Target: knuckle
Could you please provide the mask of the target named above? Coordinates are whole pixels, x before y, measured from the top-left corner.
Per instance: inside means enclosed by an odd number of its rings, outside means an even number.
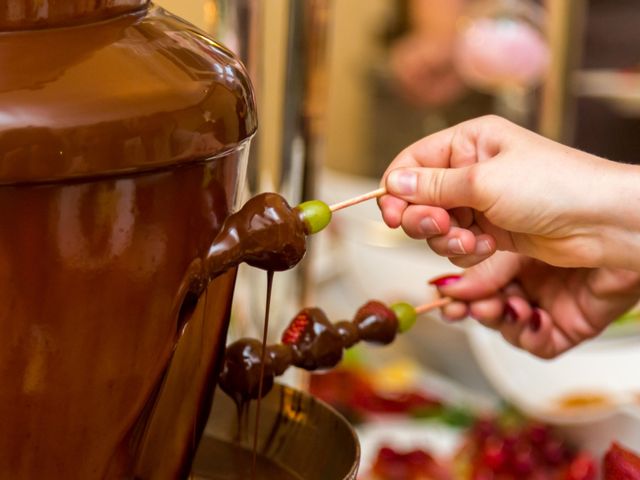
[[[550,348],[544,348],[546,349],[538,350],[531,350],[530,352],[540,358],[544,360],[551,360],[559,356],[560,352],[558,352]]]
[[[443,189],[445,180],[446,170],[444,169],[433,169],[429,174],[427,178],[418,182],[418,192],[419,196],[431,204],[437,206],[442,206],[443,202]]]
[[[504,126],[509,123],[506,119],[498,115],[494,114],[488,114],[483,116],[479,119],[481,122],[494,127],[499,127]]]

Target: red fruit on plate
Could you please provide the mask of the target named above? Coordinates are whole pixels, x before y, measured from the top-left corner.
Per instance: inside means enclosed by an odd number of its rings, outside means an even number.
[[[603,464],[604,474],[604,480],[640,480],[640,457],[636,454],[626,449],[614,442],[605,456]]]
[[[373,478],[383,480],[452,480],[452,476],[447,467],[439,462],[427,452],[422,450],[415,450],[407,452],[398,452],[387,446],[382,446],[379,451],[376,459],[372,468]]]
[[[567,470],[564,480],[595,480],[597,477],[597,468],[594,459],[587,453],[581,452],[572,460]]]
[[[507,454],[504,442],[502,439],[495,437],[489,437],[484,445],[482,449],[482,463],[488,467],[493,472],[499,471],[503,466],[507,460]]]

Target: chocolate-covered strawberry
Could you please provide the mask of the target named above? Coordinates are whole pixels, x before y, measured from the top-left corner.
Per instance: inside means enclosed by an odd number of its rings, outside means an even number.
[[[282,343],[291,346],[293,350],[293,365],[308,370],[313,370],[333,367],[342,359],[343,343],[341,335],[333,324],[327,318],[324,312],[317,308],[305,308],[297,314],[285,331],[282,336]]]

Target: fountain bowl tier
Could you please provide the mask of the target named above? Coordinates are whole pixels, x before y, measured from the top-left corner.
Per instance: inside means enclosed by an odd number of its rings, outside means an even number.
[[[280,479],[305,480],[356,480],[360,456],[360,447],[355,431],[340,414],[323,402],[306,393],[276,383],[270,393],[262,399],[258,437],[258,456],[256,480]],[[216,420],[208,422],[194,462],[192,478],[199,480],[232,480],[249,478],[251,463],[251,452],[257,402],[253,401],[239,409],[232,399],[218,389],[210,416]]]

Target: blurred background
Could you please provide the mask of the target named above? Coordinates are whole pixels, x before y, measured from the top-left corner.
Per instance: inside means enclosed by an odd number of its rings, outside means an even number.
[[[271,0],[161,0],[157,3],[209,33],[236,52],[246,64],[256,87],[260,127],[253,149],[246,195],[265,190],[281,191],[292,204],[316,197],[330,203],[374,189],[389,162],[406,146],[428,134],[476,116],[495,113],[559,141],[617,161],[636,163],[640,159],[640,9],[635,0]],[[385,462],[403,462],[402,452],[418,449],[448,459],[471,441],[466,419],[491,411],[501,416],[510,404],[527,417],[526,424],[543,422],[556,428],[560,444],[599,458],[613,440],[640,451],[640,378],[634,370],[640,359],[640,335],[634,311],[599,338],[552,362],[539,361],[509,347],[501,339],[467,321],[451,324],[433,314],[420,319],[418,326],[388,349],[355,348],[340,371],[318,378],[294,373],[286,380],[306,387],[338,404],[357,422],[363,446],[363,471],[384,479]],[[319,305],[333,319],[351,318],[356,309],[369,299],[423,303],[435,295],[425,282],[432,277],[457,270],[431,253],[423,242],[413,241],[383,226],[374,201],[338,213],[328,232],[313,239],[308,258],[300,268],[277,277],[270,339],[275,340],[301,305]],[[243,269],[238,283],[231,336],[257,335],[261,328],[264,299],[264,276]],[[357,394],[336,398],[336,385],[348,378],[358,378],[347,385],[365,384],[381,398],[378,408],[356,402]],[[433,415],[414,415],[405,401],[409,392],[438,405]],[[397,457],[381,457],[381,446],[391,447]],[[537,454],[533,458],[553,464],[553,456]],[[414,478],[448,478],[435,475]]]

